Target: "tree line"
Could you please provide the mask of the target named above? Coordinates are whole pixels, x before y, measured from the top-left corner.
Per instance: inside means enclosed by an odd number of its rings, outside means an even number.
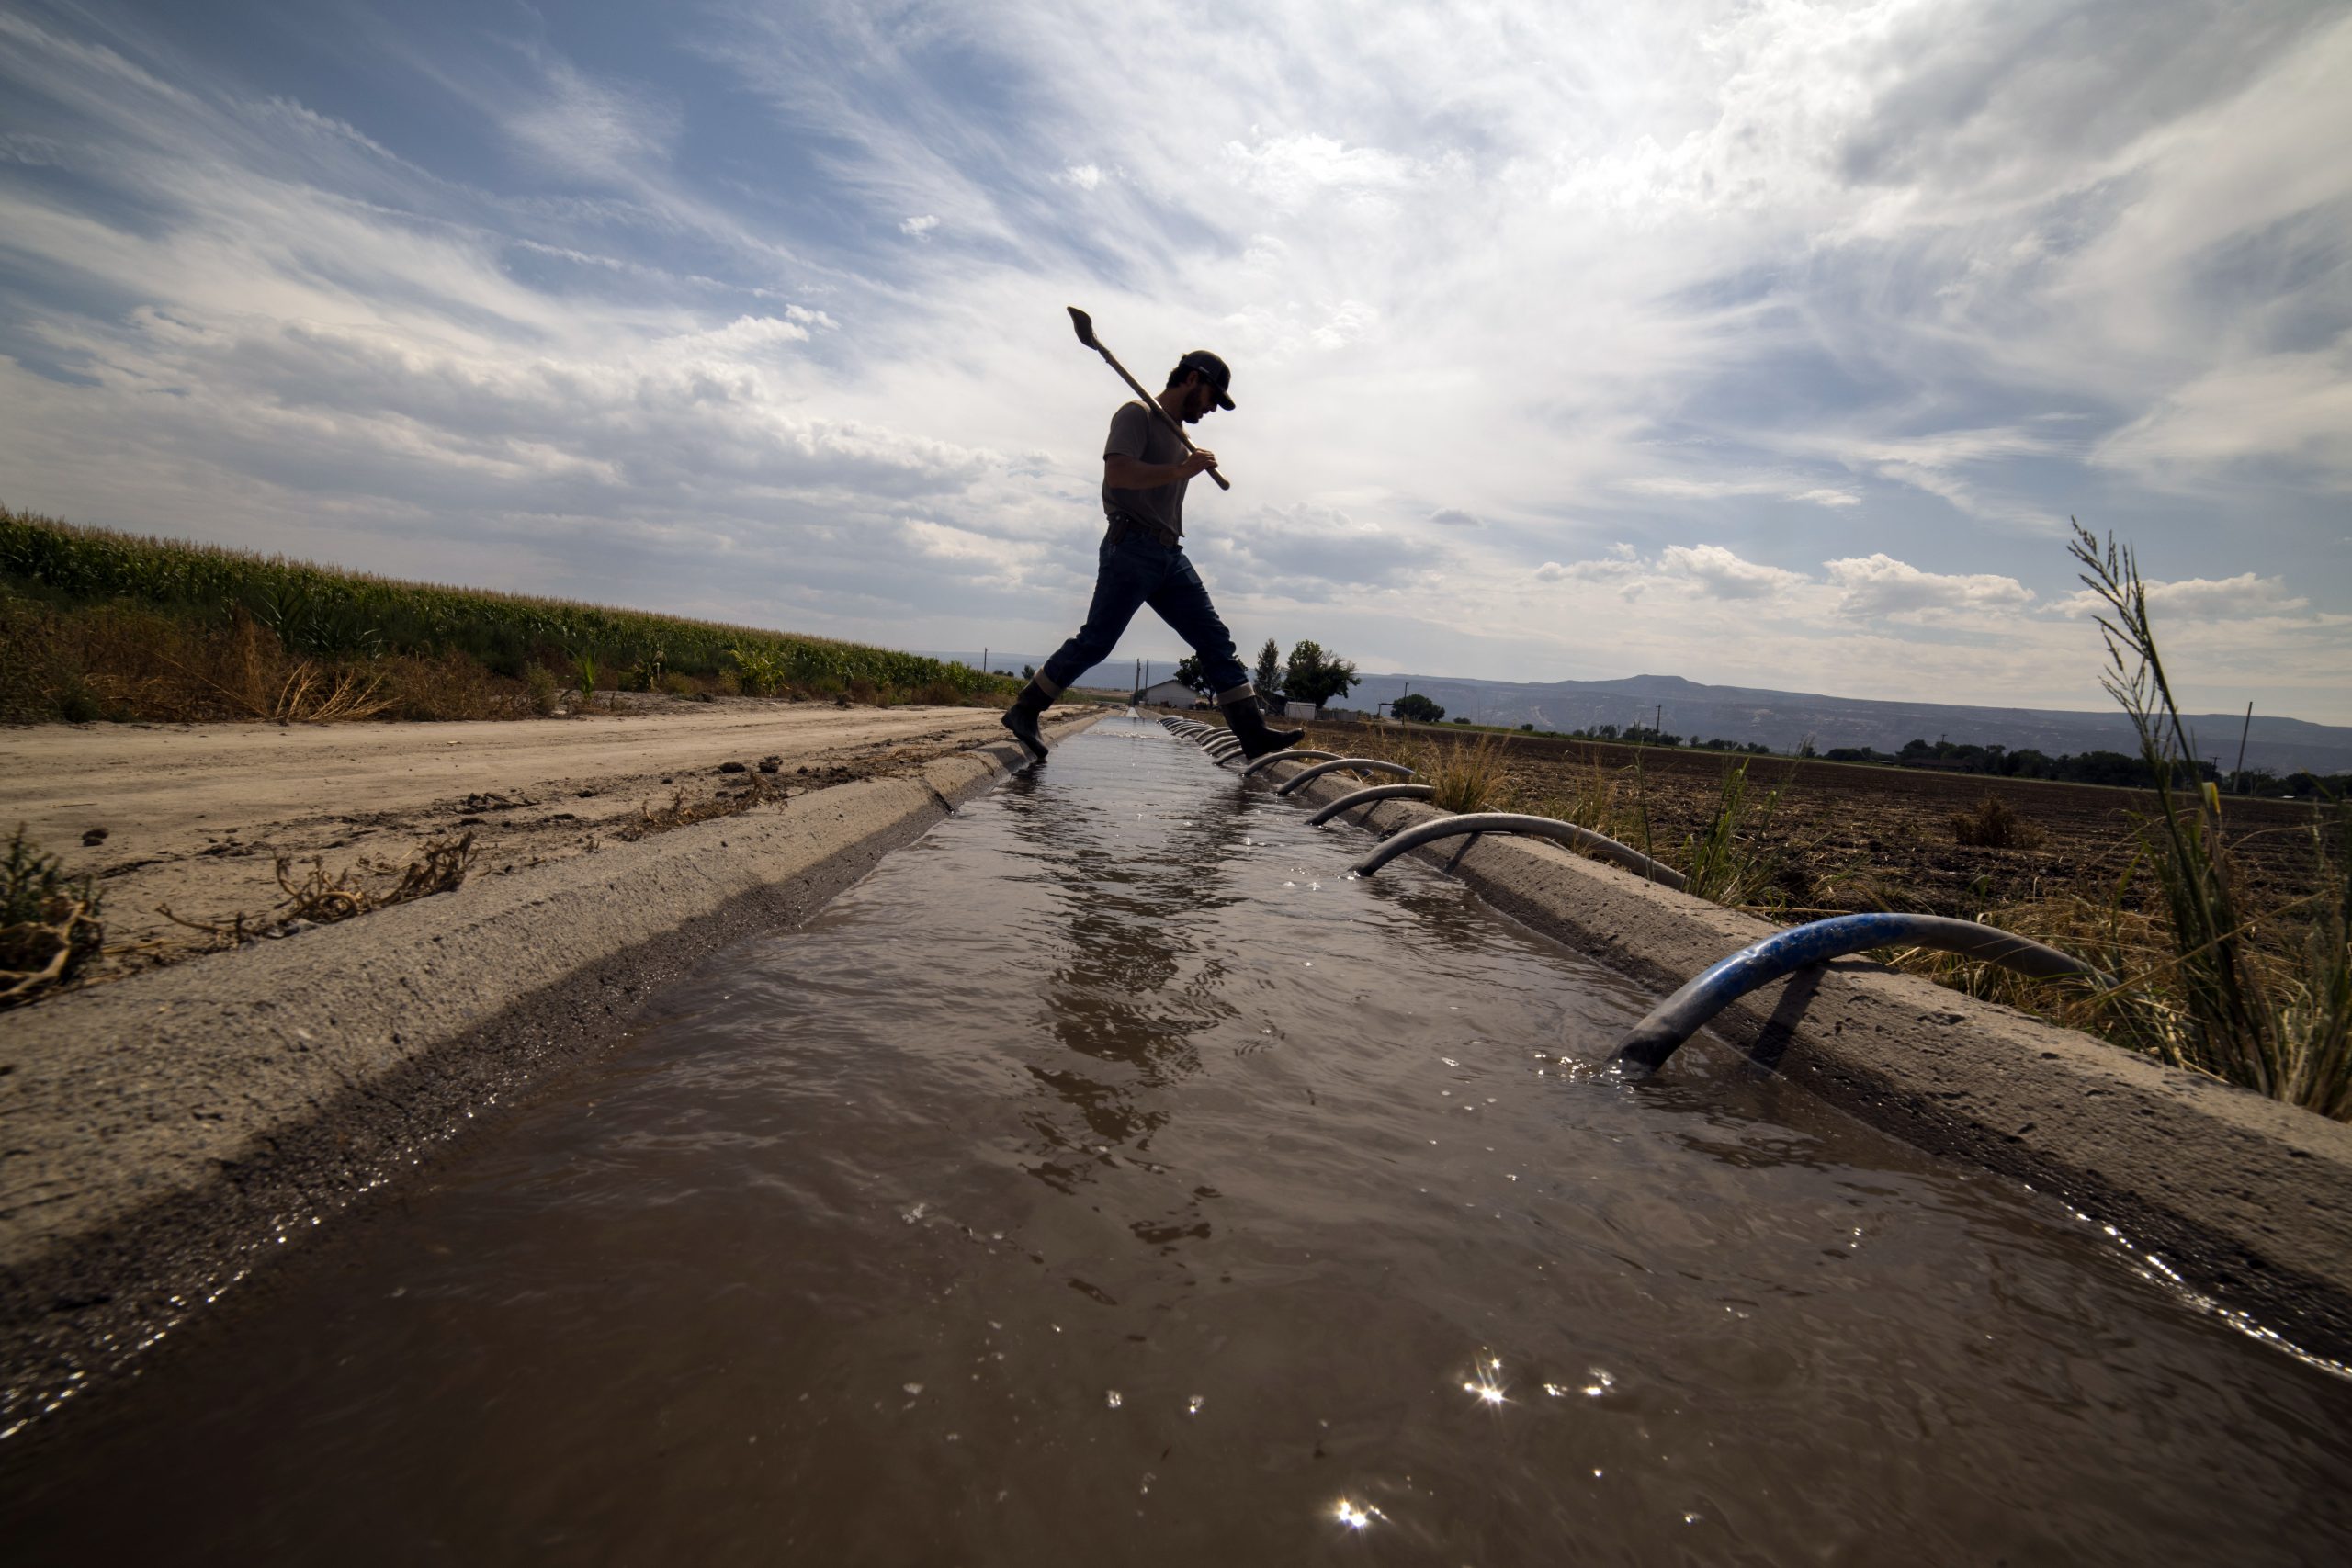
[[[1325,649],[1318,642],[1306,638],[1295,643],[1285,659],[1275,639],[1269,637],[1260,651],[1250,678],[1262,700],[1270,704],[1298,702],[1322,706],[1344,695],[1359,682],[1356,664]],[[1198,656],[1189,655],[1178,662],[1173,678],[1206,698],[1216,695],[1215,685],[1204,677]]]
[[[1892,754],[1864,748],[1834,748],[1821,753],[1824,760],[1912,766],[1932,765],[1941,770],[1983,775],[2145,788],[2151,782],[2149,763],[2141,756],[2099,750],[2052,756],[2037,749],[1915,739]],[[2301,798],[2342,795],[2352,784],[2352,773],[2323,775],[2303,769],[2283,775],[2266,768],[2248,768],[2233,775],[2207,759],[2174,761],[2173,784],[2212,783],[2235,794]]]

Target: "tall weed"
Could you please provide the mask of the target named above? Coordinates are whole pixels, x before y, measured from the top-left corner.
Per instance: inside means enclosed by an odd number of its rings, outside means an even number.
[[[1768,791],[1759,805],[1748,798],[1747,761],[1744,759],[1724,769],[1718,808],[1703,833],[1685,838],[1683,851],[1689,894],[1719,903],[1746,908],[1779,902],[1779,857],[1764,846],[1781,795],[1778,789]]]
[[[2167,952],[2136,968],[2128,967],[2100,1010],[2107,1032],[2159,1057],[2339,1118],[2352,1117],[2352,804],[2339,799],[2312,832],[2320,893],[2259,916],[2248,907],[2242,874],[2221,833],[2222,799],[2211,783],[2193,784],[2195,750],[2159,651],[2133,550],[2077,526],[2069,552],[2082,568],[2081,580],[2105,608],[2098,620],[2109,660],[2102,683],[2131,718],[2157,795],[2157,810],[2138,826],[2146,871],[2154,880]]]
[[[1498,736],[1487,735],[1474,740],[1438,740],[1428,748],[1428,764],[1418,769],[1421,782],[1430,786],[1430,802],[1442,811],[1509,811],[1520,802],[1520,791],[1503,768],[1503,748]]]

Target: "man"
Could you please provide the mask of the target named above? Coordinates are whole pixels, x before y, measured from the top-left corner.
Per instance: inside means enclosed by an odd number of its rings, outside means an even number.
[[[1193,649],[1236,736],[1251,758],[1299,744],[1305,732],[1270,730],[1235,644],[1182,549],[1182,499],[1191,478],[1216,465],[1212,451],[1185,452],[1176,423],[1196,424],[1214,409],[1233,410],[1227,366],[1216,355],[1198,350],[1186,354],[1170,373],[1156,410],[1131,400],[1114,413],[1104,446],[1102,496],[1109,527],[1099,552],[1098,578],[1085,624],[1045,664],[1001,720],[1039,762],[1047,755],[1038,718],[1073,679],[1108,656],[1138,609],[1147,604]]]

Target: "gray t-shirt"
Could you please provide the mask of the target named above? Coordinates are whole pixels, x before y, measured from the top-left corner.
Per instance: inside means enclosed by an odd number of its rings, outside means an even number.
[[[1106,439],[1103,457],[1123,456],[1151,466],[1178,463],[1185,455],[1183,445],[1167,423],[1140,402],[1130,401],[1114,412]],[[1105,482],[1101,493],[1107,516],[1124,513],[1159,525],[1179,536],[1182,535],[1182,504],[1188,479],[1146,490],[1117,489]]]

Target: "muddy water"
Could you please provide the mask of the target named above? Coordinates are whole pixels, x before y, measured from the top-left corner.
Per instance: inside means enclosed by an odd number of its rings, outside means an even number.
[[[9,1561],[664,1563],[2283,1562],[2340,1561],[2352,1522],[2352,1388],[2203,1315],[2098,1225],[2011,1183],[1925,1159],[1702,1046],[1679,1060],[1674,1082],[1627,1089],[1588,1073],[1649,998],[1482,909],[1426,866],[1346,881],[1354,829],[1322,830],[1152,726],[1109,722],[898,854],[808,928],[750,945],[656,1003],[631,1044],[441,1162],[429,1181],[297,1259],[6,1463],[0,1528]]]

